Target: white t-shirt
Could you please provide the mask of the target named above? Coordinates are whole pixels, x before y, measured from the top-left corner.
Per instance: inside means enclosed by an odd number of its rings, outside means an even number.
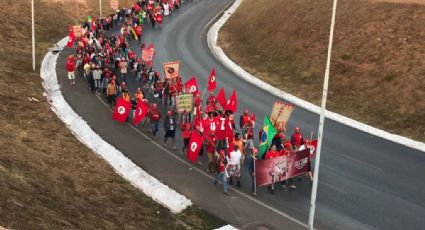
[[[232,165],[240,165],[242,154],[240,150],[236,150],[238,151],[232,151],[230,154],[229,164]]]

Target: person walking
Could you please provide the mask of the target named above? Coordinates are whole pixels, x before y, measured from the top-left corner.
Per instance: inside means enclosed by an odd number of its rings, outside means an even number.
[[[68,74],[68,78],[70,82],[71,85],[75,85],[75,70],[76,68],[74,56],[72,55],[73,54],[69,55],[66,63],[66,67]]]
[[[224,150],[220,150],[218,159],[216,161],[217,169],[217,175],[215,176],[213,184],[215,189],[218,182],[218,181],[222,181],[223,185],[223,190],[224,194],[229,195],[231,194],[228,192],[227,175],[226,171],[227,161]]]
[[[236,185],[237,185],[238,188],[242,187],[240,180],[241,172],[241,166],[243,159],[243,157],[238,145],[235,145],[234,147],[234,151],[230,152],[229,157],[229,184],[232,185],[233,185],[233,177],[235,177],[237,181]]]
[[[205,140],[205,148],[207,153],[208,159],[208,169],[209,173],[213,173],[214,166],[214,162],[216,149],[216,143],[217,143],[214,131],[211,131]]]
[[[189,144],[191,133],[191,123],[183,123],[181,127],[183,140],[182,154],[183,156],[186,149],[187,149]]]
[[[126,59],[127,58],[123,58],[119,64],[119,65],[121,76],[124,82],[126,82],[126,77],[128,70],[128,63]]]
[[[159,129],[159,123],[161,116],[160,112],[159,111],[156,103],[152,103],[151,108],[149,112],[149,116],[152,129],[152,133],[155,139],[157,133]]]
[[[177,149],[176,148],[175,141],[176,121],[173,111],[170,109],[169,111],[168,109],[167,115],[165,118],[164,127],[165,131],[163,147],[167,146],[167,142],[168,138],[171,138],[172,140],[173,150]]]
[[[97,66],[96,66],[94,71],[93,69],[93,78],[95,85],[95,89],[98,95],[99,94],[100,94],[99,90],[101,87],[101,79],[102,71],[101,71],[99,66]]]
[[[251,179],[251,194],[254,196],[256,196],[255,179],[255,161],[257,158],[258,151],[255,147],[251,149],[250,154],[247,154],[247,156],[245,159],[245,166],[246,166]]]
[[[115,80],[111,80],[108,85],[107,88],[107,100],[110,105],[115,105],[115,100],[117,92],[117,87],[115,83]]]

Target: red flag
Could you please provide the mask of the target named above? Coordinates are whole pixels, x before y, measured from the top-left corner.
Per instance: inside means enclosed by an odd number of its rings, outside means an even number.
[[[235,89],[233,89],[232,95],[231,95],[227,104],[225,110],[230,110],[234,113],[236,112],[237,108],[237,98]]]
[[[148,113],[149,109],[149,107],[147,103],[141,100],[139,100],[137,104],[135,113],[133,121],[133,123],[136,127],[139,124]]]
[[[133,7],[135,10],[136,11],[140,11],[141,8],[140,7],[138,4],[139,3],[134,3]]]
[[[216,89],[216,79],[214,67],[211,72],[209,77],[208,78],[208,91],[212,91]]]
[[[75,39],[75,35],[73,30],[72,27],[71,27],[69,31],[68,41],[67,46],[70,48],[72,48],[73,44],[74,46]]]
[[[227,104],[227,100],[226,99],[224,88],[221,88],[216,98],[216,99],[223,108],[225,108]]]
[[[203,141],[204,143],[203,136],[200,134],[195,130],[194,130],[191,135],[189,143],[189,146],[187,154],[188,159],[193,163],[195,163],[197,162],[198,154],[202,147]]]
[[[192,78],[185,83],[185,89],[194,94],[198,93],[198,86],[197,81],[195,76],[192,77]]]
[[[114,111],[112,118],[122,123],[124,123],[126,120],[130,111],[131,105],[131,103],[126,101],[122,98],[118,98]]]
[[[316,140],[311,141],[310,146],[310,158],[313,158],[317,148],[318,142],[317,138]]]

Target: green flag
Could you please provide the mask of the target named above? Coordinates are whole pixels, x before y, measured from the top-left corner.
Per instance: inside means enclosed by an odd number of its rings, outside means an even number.
[[[264,124],[263,131],[261,137],[258,156],[260,160],[267,151],[274,137],[277,133],[277,132],[272,123],[268,117],[269,116],[265,116],[264,120]]]
[[[88,16],[87,22],[88,21],[90,24],[92,21],[92,16]]]

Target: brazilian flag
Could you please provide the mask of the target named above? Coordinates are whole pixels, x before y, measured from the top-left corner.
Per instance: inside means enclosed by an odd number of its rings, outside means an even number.
[[[262,159],[264,155],[267,151],[274,137],[277,133],[277,132],[272,123],[268,117],[269,116],[265,116],[264,120],[264,124],[263,131],[261,137],[258,156],[260,160],[261,159]]]

